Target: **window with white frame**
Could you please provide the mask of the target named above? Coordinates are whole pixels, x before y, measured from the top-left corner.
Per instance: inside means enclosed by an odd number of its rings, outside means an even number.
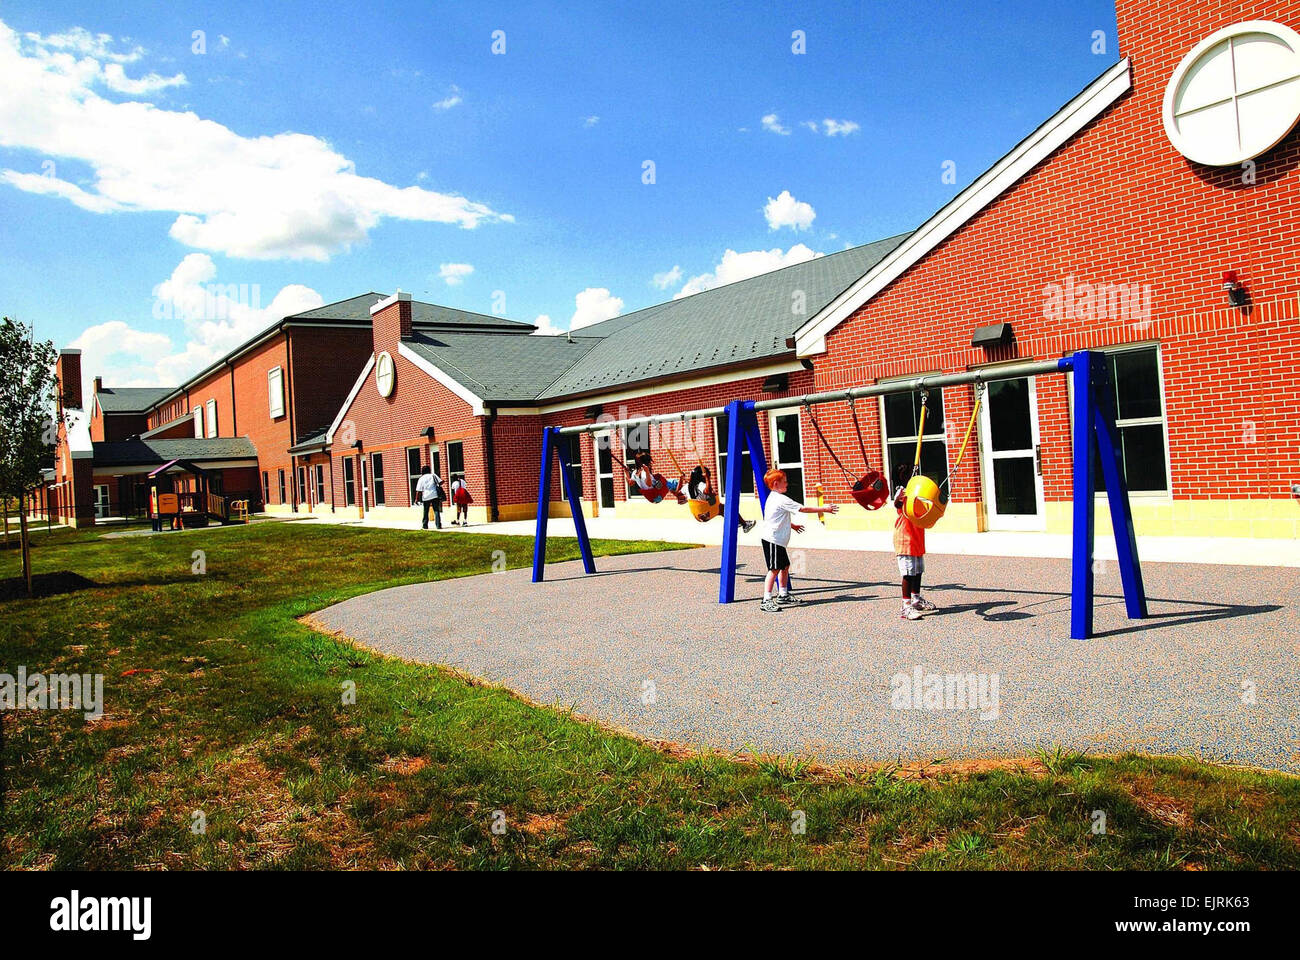
[[[371,457],[371,482],[373,487],[372,496],[372,501],[375,506],[385,505],[386,499],[384,476],[383,452],[372,452]]]
[[[205,436],[212,439],[218,435],[217,410],[217,403],[215,398],[209,398],[206,403],[206,413]]]
[[[881,397],[882,433],[889,481],[892,487],[898,480],[898,467],[913,465],[921,419],[922,396],[918,390],[910,393],[891,394]],[[937,484],[942,484],[948,475],[948,460],[942,389],[931,389],[928,394],[923,440],[921,448],[921,473],[929,477]]]
[[[324,503],[326,499],[325,486],[324,465],[317,463],[314,468],[315,472],[316,502],[318,505]]]
[[[284,398],[283,371],[281,367],[277,366],[268,371],[268,393],[269,415],[274,419],[284,416]]]
[[[193,412],[194,422],[194,436],[202,439],[205,435],[204,408],[200,406],[195,408]]]
[[[1107,360],[1116,412],[1120,462],[1130,494],[1166,495],[1170,492],[1166,419],[1163,397],[1163,384],[1159,346],[1155,344],[1141,344],[1100,350]],[[1104,476],[1101,468],[1099,451],[1094,450],[1094,462],[1097,491],[1104,492]],[[1073,383],[1071,378],[1069,389],[1071,404],[1073,397]]]

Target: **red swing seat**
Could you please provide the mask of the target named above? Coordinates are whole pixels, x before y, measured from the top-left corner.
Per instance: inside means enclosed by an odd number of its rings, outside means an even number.
[[[654,485],[648,489],[643,489],[634,481],[630,484],[633,490],[649,502],[659,502],[666,498],[672,492],[669,488],[666,480],[661,473],[652,474]]]
[[[853,498],[859,505],[868,510],[880,509],[889,499],[889,486],[882,474],[874,470],[868,470],[853,486],[850,491]]]

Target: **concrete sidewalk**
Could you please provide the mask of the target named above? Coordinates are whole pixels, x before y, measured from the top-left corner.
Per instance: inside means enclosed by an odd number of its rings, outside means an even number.
[[[1127,621],[1114,567],[1097,575],[1096,638],[1069,640],[1069,565],[1066,561],[933,556],[926,574],[926,593],[941,609],[919,621],[900,620],[897,572],[891,558],[855,552],[808,551],[806,572],[795,585],[806,604],[769,614],[759,612],[763,567],[758,549],[742,549],[736,604],[717,604],[718,551],[711,548],[598,559],[598,574],[585,576],[579,563],[552,564],[545,583],[531,585],[527,568],[401,587],[347,600],[314,615],[318,624],[387,654],[460,668],[540,702],[567,708],[645,737],[731,750],[882,761],[904,758],[1024,756],[1057,744],[1089,752],[1187,753],[1210,759],[1300,771],[1300,573],[1289,569],[1250,579],[1229,568],[1148,563],[1149,620]],[[981,711],[913,701],[909,682],[919,669],[922,676],[977,675],[998,703]]]
[[[1290,539],[1165,537],[1138,537],[1139,555],[1144,561],[1277,567],[1300,567],[1300,542]],[[1006,557],[1070,558],[1072,549],[1071,536],[1060,534],[1005,532],[951,533],[935,530],[927,533],[927,552],[940,555]],[[690,519],[628,519],[598,517],[587,519],[588,534],[594,539],[647,540],[720,546],[722,541],[722,521],[702,524]],[[809,516],[805,533],[792,539],[791,549],[893,552],[891,532],[827,530]],[[364,521],[354,518],[347,520],[318,516],[305,521],[398,529],[419,529],[419,511],[394,509],[381,515],[371,514]],[[535,522],[530,520],[452,527],[444,523],[444,531],[534,536]],[[1115,559],[1114,539],[1108,526],[1098,525],[1095,556],[1106,561]],[[550,518],[548,526],[549,536],[570,537],[576,535],[571,518]],[[741,537],[742,545],[758,546],[756,533]]]

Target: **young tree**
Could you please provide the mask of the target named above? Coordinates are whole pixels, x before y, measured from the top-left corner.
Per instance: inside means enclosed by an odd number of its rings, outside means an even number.
[[[57,353],[52,341],[36,342],[31,328],[4,317],[0,327],[0,497],[14,497],[18,502],[23,571],[28,595],[32,594],[32,583],[27,498],[40,484],[50,445],[56,437],[59,413],[55,372]]]

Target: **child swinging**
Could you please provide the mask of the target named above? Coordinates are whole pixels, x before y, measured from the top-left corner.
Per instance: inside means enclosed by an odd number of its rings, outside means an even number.
[[[662,474],[654,472],[652,468],[652,459],[648,451],[640,451],[635,455],[634,466],[627,468],[630,479],[644,499],[651,503],[661,503],[669,493],[674,496],[679,504],[685,504],[688,500],[682,489],[685,485],[685,478],[684,474],[673,480],[666,479]]]
[[[722,516],[723,506],[713,488],[710,469],[701,463],[692,470],[687,486],[690,499],[690,510],[698,522],[707,522],[716,516]],[[747,521],[742,517],[738,517],[739,525],[745,534],[752,530],[757,521]]]

